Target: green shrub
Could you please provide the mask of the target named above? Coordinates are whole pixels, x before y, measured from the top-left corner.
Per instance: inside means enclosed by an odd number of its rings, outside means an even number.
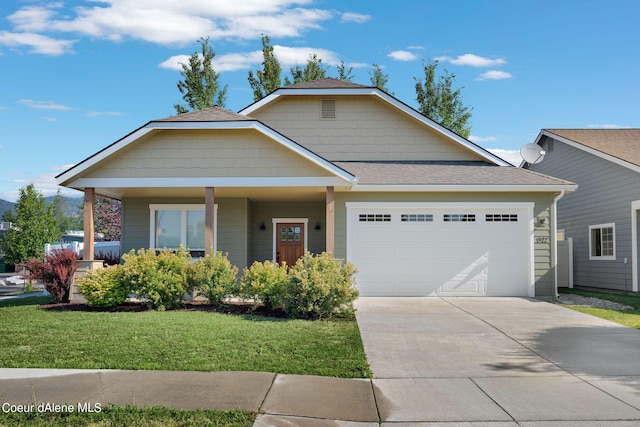
[[[285,264],[279,265],[269,260],[262,262],[255,261],[250,267],[243,270],[243,276],[241,277],[238,292],[241,297],[245,299],[254,299],[254,309],[261,302],[268,309],[280,308],[282,304],[281,299],[281,295],[284,285],[288,278],[287,273],[287,268]]]
[[[78,287],[80,292],[87,301],[88,305],[94,307],[113,307],[125,303],[129,293],[123,281],[123,267],[119,265],[109,267],[95,270],[89,272],[78,280]]]
[[[190,282],[193,288],[208,298],[210,303],[214,305],[218,305],[222,304],[224,299],[232,295],[237,291],[236,286],[236,276],[238,272],[238,268],[230,263],[227,257],[219,251],[217,252],[208,254],[191,265]]]
[[[176,308],[182,306],[185,294],[191,291],[188,279],[188,273],[190,269],[190,254],[183,247],[176,251],[164,250],[157,252],[151,249],[141,249],[137,251],[132,251],[122,256],[124,261],[123,270],[123,283],[128,290],[135,293],[137,297],[144,299],[150,308],[161,310]]]
[[[355,286],[354,274],[356,270],[352,263],[345,264],[342,260],[333,258],[332,254],[324,252],[319,255],[313,255],[308,252],[289,270],[288,279],[282,289],[281,298],[284,309],[288,316],[296,318],[320,318],[346,314],[353,311],[352,304],[359,294]]]

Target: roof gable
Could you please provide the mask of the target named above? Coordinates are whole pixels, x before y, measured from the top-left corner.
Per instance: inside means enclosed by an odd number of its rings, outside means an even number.
[[[535,143],[539,145],[543,137],[548,137],[612,162],[631,169],[640,172],[640,129],[543,129],[538,136]]]
[[[282,97],[291,96],[317,96],[326,97],[346,95],[359,96],[372,96],[390,105],[402,113],[416,120],[423,125],[441,134],[453,143],[458,144],[476,154],[480,159],[499,166],[510,166],[510,164],[497,156],[430,119],[416,110],[389,94],[377,88],[359,85],[349,82],[345,82],[335,79],[321,79],[316,81],[302,83],[298,85],[280,88],[258,101],[241,110],[239,114],[250,115],[264,108],[268,108],[269,104],[276,102]]]
[[[287,149],[292,151],[339,178],[347,182],[354,182],[354,177],[342,169],[260,122],[245,115],[241,115],[216,107],[152,121],[60,174],[56,178],[59,185],[67,185],[72,181],[83,175],[85,172],[126,149],[139,140],[146,137],[153,132],[168,130],[242,130],[253,129]]]

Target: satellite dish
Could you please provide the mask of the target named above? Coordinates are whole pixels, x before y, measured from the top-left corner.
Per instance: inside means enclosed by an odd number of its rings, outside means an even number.
[[[529,143],[523,145],[520,150],[521,157],[528,163],[533,165],[539,163],[543,160],[546,153],[540,146],[534,143]]]

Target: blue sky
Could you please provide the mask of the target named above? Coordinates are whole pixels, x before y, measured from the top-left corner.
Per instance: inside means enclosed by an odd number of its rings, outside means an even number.
[[[63,1],[3,0],[0,4],[0,147],[0,198],[15,201],[20,187],[32,182],[47,196],[56,192],[54,176],[153,119],[174,115],[173,104],[180,101],[178,63],[198,49],[197,39],[208,36],[216,52],[215,67],[222,83],[229,86],[226,108],[237,111],[254,101],[247,80],[247,72],[261,65],[261,34],[269,34],[285,71],[297,63],[303,65],[310,53],[317,53],[329,67],[328,76],[335,76],[340,59],[354,68],[354,82],[369,85],[372,62],[380,65],[389,76],[388,88],[399,100],[416,107],[414,77],[423,77],[422,62],[425,58],[439,58],[440,64],[456,75],[455,85],[461,87],[465,104],[473,107],[471,140],[509,160],[517,158],[520,145],[533,141],[541,128],[640,127],[640,2],[635,0],[431,1],[246,0],[85,0]]]

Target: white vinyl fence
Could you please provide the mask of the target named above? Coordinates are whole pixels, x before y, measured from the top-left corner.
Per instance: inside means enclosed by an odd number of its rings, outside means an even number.
[[[120,241],[108,241],[106,242],[94,242],[94,254],[98,255],[99,253],[110,254],[116,256],[120,255]],[[83,255],[84,243],[73,241],[72,242],[60,244],[45,244],[44,250],[46,255],[55,250],[68,249],[73,251],[79,255]]]

